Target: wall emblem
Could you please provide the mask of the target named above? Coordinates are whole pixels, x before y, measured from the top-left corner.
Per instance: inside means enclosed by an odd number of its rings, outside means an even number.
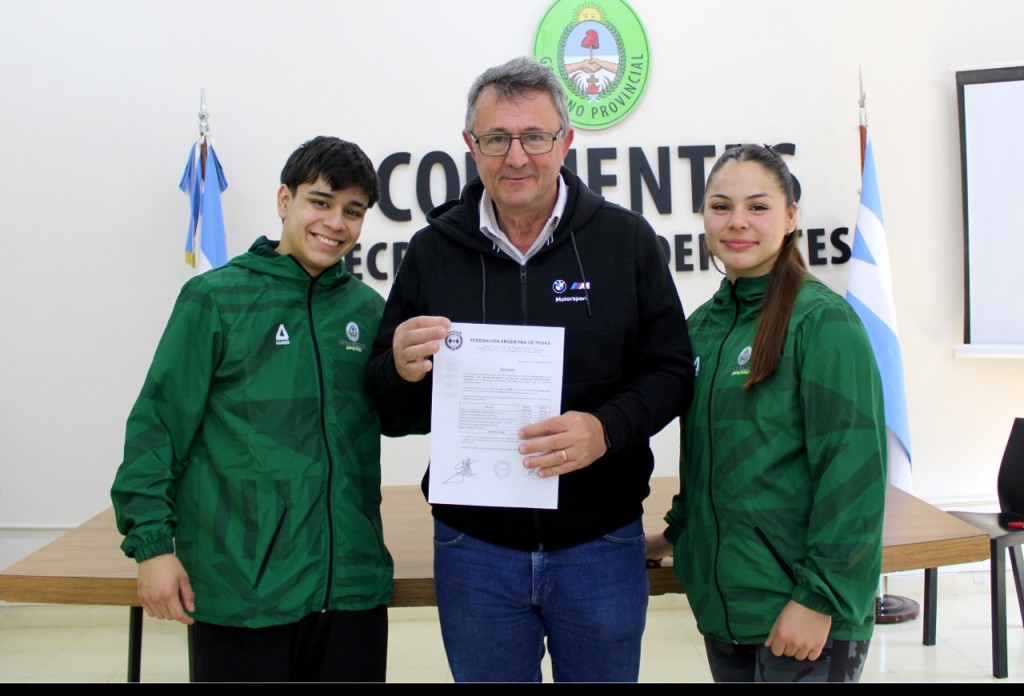
[[[553,69],[565,89],[570,120],[575,127],[594,130],[606,128],[620,122],[636,107],[646,85],[650,64],[650,56],[646,32],[634,10],[624,0],[602,0],[598,2],[581,2],[577,0],[556,0],[548,9],[537,30],[533,51],[536,58]]]

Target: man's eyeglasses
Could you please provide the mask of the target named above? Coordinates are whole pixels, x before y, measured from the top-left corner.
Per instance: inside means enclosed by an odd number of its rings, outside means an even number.
[[[506,134],[490,134],[478,136],[470,132],[470,135],[478,146],[482,154],[489,156],[505,156],[509,151],[513,140],[519,140],[523,149],[527,154],[536,155],[546,154],[552,151],[554,144],[562,131],[554,134],[545,132],[529,132],[514,136]]]

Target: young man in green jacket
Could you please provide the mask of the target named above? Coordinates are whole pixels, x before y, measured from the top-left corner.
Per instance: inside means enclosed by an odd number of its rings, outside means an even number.
[[[393,562],[384,544],[380,514],[380,424],[363,389],[364,371],[383,307],[383,298],[347,271],[342,258],[357,243],[366,212],[380,197],[374,166],[358,146],[336,138],[317,137],[296,149],[283,168],[277,202],[282,225],[280,243],[259,237],[248,252],[187,282],[181,290],[140,394],[128,420],[124,457],[111,491],[124,552],[139,561],[139,597],[149,616],[187,623],[192,644],[192,674],[195,681],[384,681],[386,668],[387,606],[391,598]]]

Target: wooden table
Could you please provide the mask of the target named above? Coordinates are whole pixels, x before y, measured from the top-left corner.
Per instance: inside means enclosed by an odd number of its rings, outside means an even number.
[[[8,602],[130,606],[129,624],[128,681],[140,680],[142,613],[136,593],[136,564],[119,550],[121,539],[115,528],[112,509],[106,510],[0,573],[0,600]],[[883,573],[919,569],[925,569],[924,644],[935,645],[937,567],[989,559],[988,536],[982,531],[891,485],[887,491],[884,537]],[[432,573],[432,528],[430,510],[418,486],[391,486],[382,488],[385,541],[395,560],[393,607],[430,606],[436,604]],[[644,516],[645,529],[651,532],[664,528],[663,517],[678,486],[676,477],[654,477]],[[684,592],[671,567],[649,568],[651,595]]]

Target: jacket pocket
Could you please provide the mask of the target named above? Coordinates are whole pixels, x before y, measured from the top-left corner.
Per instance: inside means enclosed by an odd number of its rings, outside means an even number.
[[[285,508],[280,517],[269,543],[253,585],[253,589],[258,588],[266,570],[268,564],[275,548],[278,537],[283,527],[284,521],[288,512],[288,508]]]
[[[772,543],[760,527],[756,526],[752,529],[776,561],[782,570],[795,586],[797,583],[796,576],[792,569]]]

